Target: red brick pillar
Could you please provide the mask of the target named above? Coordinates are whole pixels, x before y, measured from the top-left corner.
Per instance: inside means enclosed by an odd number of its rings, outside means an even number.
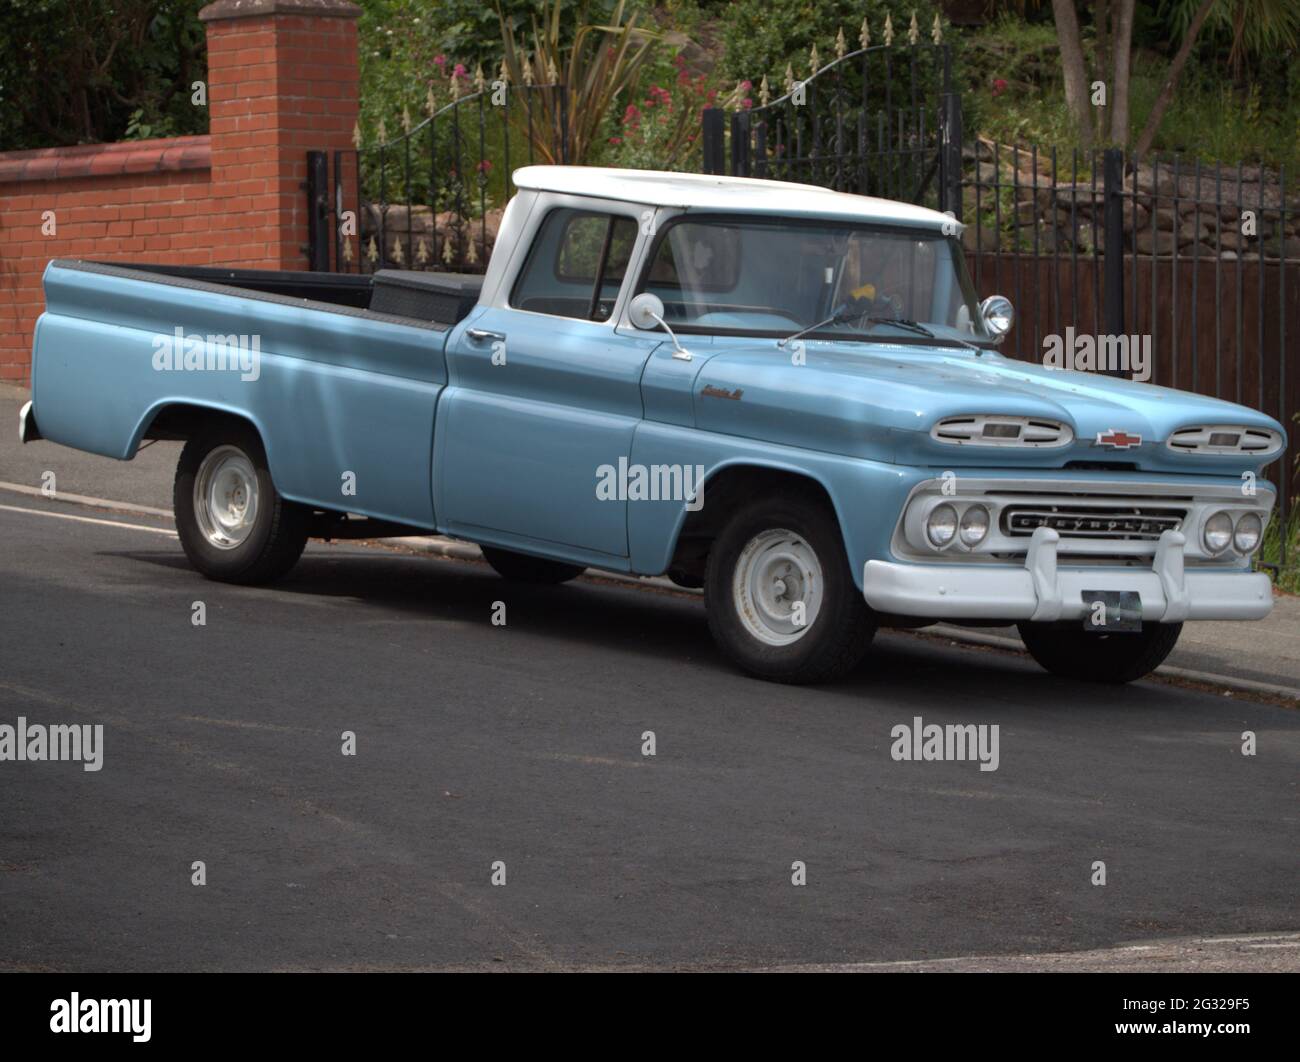
[[[216,227],[214,260],[250,268],[299,269],[307,268],[307,151],[332,151],[351,148],[358,110],[357,6],[349,0],[217,0],[201,9],[199,17],[206,24],[211,145],[211,173],[214,211],[226,224]]]

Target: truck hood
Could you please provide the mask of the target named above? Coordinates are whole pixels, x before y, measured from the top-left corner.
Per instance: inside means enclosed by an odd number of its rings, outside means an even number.
[[[1049,468],[1090,463],[1145,471],[1238,474],[1267,464],[1252,455],[1180,453],[1165,446],[1172,431],[1192,426],[1237,425],[1285,432],[1277,420],[1243,406],[1204,396],[1093,373],[1054,370],[987,352],[909,345],[805,341],[806,364],[793,365],[790,349],[777,348],[775,341],[758,342],[719,350],[701,366],[694,387],[696,422],[703,429],[873,459],[916,465]],[[935,423],[945,417],[981,414],[1025,416],[1062,422],[1074,432],[1073,444],[1055,448],[951,444],[930,437]],[[1141,443],[1120,449],[1097,444],[1098,436],[1114,432],[1141,437]]]

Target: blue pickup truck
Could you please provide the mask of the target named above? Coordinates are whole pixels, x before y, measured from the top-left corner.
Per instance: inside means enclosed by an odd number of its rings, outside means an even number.
[[[484,277],[393,271],[349,279],[51,261],[33,351],[33,400],[22,412],[21,435],[128,460],[146,438],[185,439],[173,490],[179,540],[192,565],[211,579],[258,584],[286,574],[310,538],[439,533],[476,543],[503,578],[560,584],[588,568],[667,577],[704,592],[710,628],[723,652],[748,673],[786,683],[830,680],[857,665],[878,626],[1017,625],[1030,652],[1049,672],[1115,683],[1142,677],[1168,656],[1186,619],[1260,619],[1272,608],[1270,578],[1252,569],[1275,496],[1258,475],[1286,446],[1281,424],[1239,405],[1089,372],[1062,371],[1003,358],[995,348],[1013,320],[1007,299],[976,300],[952,218],[920,207],[769,181],[572,167],[521,168]]]

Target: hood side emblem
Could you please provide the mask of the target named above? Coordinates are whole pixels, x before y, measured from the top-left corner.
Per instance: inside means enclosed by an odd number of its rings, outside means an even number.
[[[1122,449],[1126,449],[1138,446],[1142,443],[1142,435],[1113,429],[1105,432],[1099,432],[1093,445]]]
[[[729,391],[712,385],[706,385],[701,392],[702,397],[711,397],[732,400],[741,400],[743,393],[743,389],[738,388],[733,391]]]

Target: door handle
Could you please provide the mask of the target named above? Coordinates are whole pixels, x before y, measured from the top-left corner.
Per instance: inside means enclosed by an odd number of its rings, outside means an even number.
[[[506,338],[505,334],[487,330],[475,328],[469,328],[466,333],[467,337],[472,341],[476,343],[481,343],[491,341],[497,341],[504,342]]]

